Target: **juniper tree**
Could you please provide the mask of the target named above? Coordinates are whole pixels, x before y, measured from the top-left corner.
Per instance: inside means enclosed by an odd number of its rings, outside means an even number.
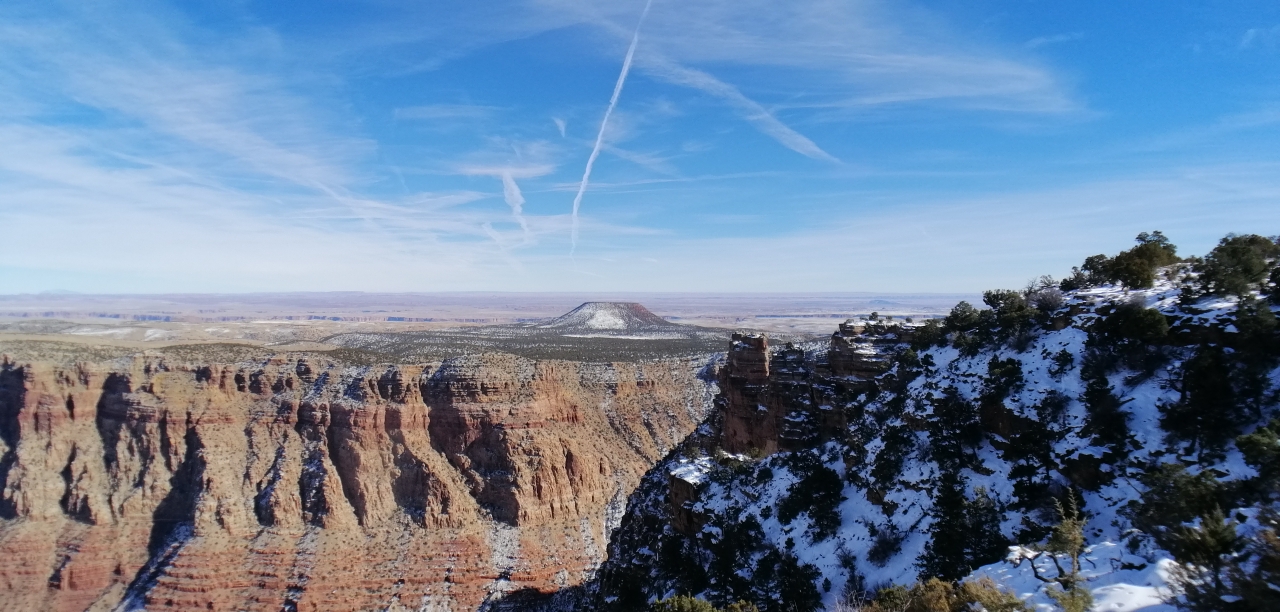
[[[1280,246],[1274,240],[1258,235],[1241,235],[1229,234],[1196,266],[1203,292],[1218,295],[1245,295],[1257,288],[1273,273],[1276,258],[1280,256]]]

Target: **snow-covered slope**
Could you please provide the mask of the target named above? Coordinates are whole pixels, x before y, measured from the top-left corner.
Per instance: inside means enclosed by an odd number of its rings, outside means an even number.
[[[777,417],[781,421],[801,419],[814,411],[843,412],[848,424],[803,448],[758,459],[721,452],[721,422],[713,418],[687,444],[649,474],[633,498],[598,581],[580,597],[623,611],[655,598],[691,592],[722,604],[742,597],[770,611],[800,602],[799,610],[833,606],[891,584],[906,585],[931,574],[963,579],[990,576],[1040,610],[1053,610],[1044,582],[1032,576],[1029,551],[1058,519],[1053,502],[1076,496],[1085,515],[1083,573],[1097,610],[1169,610],[1171,555],[1135,527],[1133,516],[1146,488],[1144,478],[1155,465],[1174,464],[1230,484],[1257,476],[1230,440],[1216,449],[1170,437],[1171,407],[1187,401],[1186,363],[1212,348],[1231,356],[1236,339],[1237,298],[1179,299],[1182,281],[1161,279],[1151,289],[1133,290],[1107,285],[1067,293],[1062,303],[1023,334],[967,344],[955,332],[928,346],[878,343],[869,330],[844,342],[893,356],[893,367],[868,387],[834,371],[822,351],[806,355],[806,375],[785,374],[796,408]],[[1107,331],[1121,312],[1143,312],[1156,309],[1171,328],[1159,341],[1146,344]],[[1261,376],[1272,389],[1280,386],[1280,369],[1273,366]],[[738,377],[722,374],[721,388],[731,396]],[[1245,434],[1266,421],[1255,414],[1238,431]],[[905,340],[912,330],[899,330],[890,340]],[[798,379],[808,386],[806,394],[793,392]],[[760,403],[761,416],[774,409]],[[768,384],[782,384],[776,373]],[[1035,563],[1051,565],[1046,555]]]

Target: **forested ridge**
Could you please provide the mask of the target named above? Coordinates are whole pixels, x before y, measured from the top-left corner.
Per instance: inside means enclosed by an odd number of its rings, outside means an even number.
[[[723,451],[723,410],[645,478],[611,544],[610,560],[574,601],[620,610],[830,610],[919,611],[1055,609],[1167,609],[1247,611],[1280,609],[1280,513],[1280,350],[1275,313],[1280,304],[1280,248],[1275,237],[1228,235],[1203,257],[1184,257],[1162,232],[1150,232],[1121,253],[1088,257],[1061,282],[1045,276],[1018,290],[988,290],[981,306],[960,302],[946,317],[922,322],[873,319],[842,326],[846,344],[886,358],[869,384],[855,384],[832,364],[836,352],[806,351],[801,372],[771,373],[768,385],[787,385],[793,405],[782,418],[787,431],[809,431],[809,438],[773,453]],[[690,500],[671,500],[677,475],[695,491]],[[840,415],[838,427],[802,423],[807,415]],[[689,517],[673,528],[674,514]]]

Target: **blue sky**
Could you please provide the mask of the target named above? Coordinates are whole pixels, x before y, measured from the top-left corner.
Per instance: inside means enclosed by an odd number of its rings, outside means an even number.
[[[1019,286],[1038,274],[1062,275],[1086,255],[1125,249],[1140,230],[1162,229],[1186,254],[1203,253],[1225,232],[1280,233],[1280,2],[1048,1],[892,2],[845,0],[654,0],[641,23],[644,1],[540,0],[510,2],[274,1],[201,2],[8,0],[0,5],[0,294],[62,289],[88,292],[385,291],[966,291]],[[600,128],[633,39],[634,58],[603,135]],[[600,146],[575,222],[572,205],[599,135]]]

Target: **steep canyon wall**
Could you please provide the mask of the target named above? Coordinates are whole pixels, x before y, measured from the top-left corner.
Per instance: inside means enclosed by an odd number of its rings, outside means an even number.
[[[647,470],[701,422],[715,393],[705,357],[608,364],[532,360],[491,353],[452,359],[437,364],[366,367],[341,366],[318,357],[235,364],[175,362],[155,357],[61,364],[4,357],[0,365],[0,587],[12,609],[75,610],[178,608],[270,610],[395,609],[476,610],[507,595],[507,601],[581,583],[603,561],[610,529],[619,521],[627,498]]]

